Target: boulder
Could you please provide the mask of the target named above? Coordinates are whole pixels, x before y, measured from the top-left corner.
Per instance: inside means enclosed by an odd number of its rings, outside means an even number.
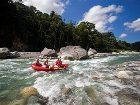
[[[5,48],[0,48],[0,59],[4,59],[9,57],[10,55],[10,50],[8,48],[4,47]]]
[[[98,76],[93,76],[92,78],[93,80],[97,80],[101,78]]]
[[[93,105],[101,105],[101,100],[100,100],[98,95],[97,95],[95,87],[91,85],[92,86],[88,86],[84,87],[84,89],[87,94],[87,95],[89,98],[92,104]]]
[[[90,58],[95,57],[93,55],[97,53],[98,52],[94,49],[90,48],[88,51],[88,57]]]
[[[49,97],[44,97],[40,95],[38,95],[38,103],[40,103],[40,105],[46,105],[49,101]]]
[[[20,91],[22,92],[20,92],[23,97],[26,98],[32,96],[38,95],[38,92],[36,88],[32,87],[25,87],[25,88]]]
[[[68,60],[74,60],[75,59],[71,54],[65,53],[63,53],[59,56],[63,59]]]
[[[117,72],[116,76],[120,79],[130,79],[130,76],[134,73],[130,71],[120,71],[118,72]]]
[[[15,58],[20,57],[20,54],[16,51],[12,52],[10,52],[10,58]]]
[[[86,59],[88,56],[87,51],[79,46],[65,46],[67,47],[63,47],[61,48],[59,53],[60,55],[59,54],[60,57],[67,54],[68,55],[69,55],[75,59],[79,60],[82,59]]]
[[[57,57],[57,54],[55,50],[53,49],[44,48],[41,52],[42,57],[48,56],[46,57]]]

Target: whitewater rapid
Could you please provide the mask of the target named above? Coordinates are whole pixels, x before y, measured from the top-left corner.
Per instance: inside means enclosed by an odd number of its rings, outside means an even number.
[[[54,105],[66,105],[71,102],[70,101],[74,99],[78,103],[84,100],[88,101],[88,97],[85,91],[85,88],[89,86],[94,86],[96,89],[97,96],[99,96],[104,101],[110,104],[111,105],[118,105],[118,101],[116,96],[114,95],[116,91],[120,90],[127,86],[121,84],[121,82],[114,77],[115,70],[110,68],[111,65],[118,63],[122,63],[126,61],[136,60],[140,60],[140,58],[126,55],[121,55],[119,56],[114,56],[103,58],[93,59],[78,61],[77,60],[73,61],[64,61],[62,62],[67,63],[70,65],[68,69],[64,71],[48,72],[39,72],[32,69],[31,66],[32,63],[35,62],[35,59],[16,59],[0,60],[0,100],[5,101],[9,100],[13,100],[13,98],[17,98],[18,95],[20,90],[21,89],[28,86],[32,86],[36,88],[38,90],[39,94],[45,97],[49,97],[49,103],[47,104]],[[70,96],[66,97],[64,97],[62,93],[62,89],[65,85],[66,88],[70,88],[72,92],[71,92]],[[50,60],[49,63],[52,64],[54,63],[54,60]]]

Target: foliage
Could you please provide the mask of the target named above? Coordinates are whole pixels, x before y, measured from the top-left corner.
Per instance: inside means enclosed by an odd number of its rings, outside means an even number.
[[[4,46],[8,47],[13,50],[24,51],[40,51],[45,47],[49,48],[58,49],[61,47],[69,45],[79,45],[88,50],[90,47],[95,49],[100,52],[110,52],[119,50],[123,49],[128,50],[130,50],[132,46],[128,43],[124,41],[117,41],[113,33],[111,32],[101,33],[97,30],[95,28],[95,24],[87,22],[81,22],[80,24],[76,25],[72,23],[66,23],[62,20],[61,16],[57,15],[53,10],[50,15],[41,12],[37,10],[36,9],[35,7],[31,6],[29,7],[22,4],[18,2],[13,3],[11,0],[1,0],[0,3],[1,10],[4,10],[4,12],[1,12],[0,27],[0,36],[1,34],[0,43],[0,47],[4,47]]]
[[[131,44],[133,50],[140,51],[140,41],[136,42]]]

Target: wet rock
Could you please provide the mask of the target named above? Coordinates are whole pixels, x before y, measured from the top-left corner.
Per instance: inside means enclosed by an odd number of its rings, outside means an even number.
[[[93,55],[97,53],[98,52],[94,49],[90,48],[88,51],[88,56],[89,58],[93,58],[95,56]]]
[[[36,101],[42,105],[46,105],[48,103],[49,99],[49,97],[44,97],[40,95],[38,95],[38,101]]]
[[[120,71],[115,75],[120,79],[121,79],[122,84],[127,85],[133,85],[134,84],[133,81],[133,72],[129,71]]]
[[[44,48],[41,52],[41,56],[43,57],[47,57],[45,56],[50,57],[57,57],[57,54],[55,50],[53,49]]]
[[[133,72],[129,71],[120,71],[118,72],[117,72],[116,76],[120,79],[130,79],[130,76],[133,75]]]
[[[59,56],[63,59],[66,60],[74,60],[75,59],[71,54],[63,53]]]
[[[32,87],[25,87],[25,88],[20,91],[22,92],[20,92],[23,97],[26,98],[32,96],[38,95],[38,92],[36,88]]]
[[[94,80],[96,80],[101,79],[97,76],[93,76],[92,79]]]
[[[88,94],[86,95],[90,98],[92,105],[101,105],[101,103],[97,95],[95,88],[92,86],[88,86],[84,88],[86,93]]]
[[[0,59],[4,59],[9,57],[10,55],[10,50],[8,48],[4,47],[5,48],[0,48]]]
[[[46,105],[48,102],[49,97],[44,97],[38,93],[37,89],[33,87],[25,87],[25,88],[20,91],[22,92],[20,92],[23,98],[21,100],[19,100],[23,103],[18,105],[28,105],[29,103],[29,105],[34,103],[35,104],[39,105],[37,104],[38,102],[39,104],[40,105]],[[22,100],[24,101],[21,101]]]
[[[62,90],[62,93],[65,95],[67,95],[71,93],[72,92],[71,88],[64,86]]]
[[[72,55],[74,59],[78,59],[78,60],[82,59],[86,59],[88,56],[87,51],[79,46],[65,46],[67,47],[63,47],[61,48],[59,53],[61,54],[58,56],[62,57],[60,56],[64,54],[62,53]]]
[[[118,101],[120,104],[121,105],[140,105],[140,100],[139,102],[140,98],[140,93],[138,91],[128,88],[124,88],[126,89],[123,89],[120,91],[116,93],[117,98],[118,96]]]

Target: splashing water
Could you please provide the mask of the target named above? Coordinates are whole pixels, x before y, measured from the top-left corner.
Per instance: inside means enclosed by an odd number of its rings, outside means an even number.
[[[125,86],[118,81],[114,76],[114,69],[111,69],[110,66],[128,61],[136,60],[140,60],[140,56],[132,55],[134,56],[124,56],[120,55],[122,56],[115,56],[103,58],[85,60],[81,61],[62,61],[71,65],[69,67],[66,71],[48,72],[38,72],[34,70],[31,68],[31,64],[36,60],[32,59],[14,59],[0,60],[0,102],[2,101],[4,102],[13,100],[18,98],[20,94],[19,93],[20,89],[25,88],[23,87],[31,86],[35,87],[42,96],[49,97],[49,103],[47,104],[54,105],[67,105],[71,103],[75,104],[80,103],[84,105],[89,105],[93,104],[88,100],[91,100],[92,95],[88,94],[87,90],[94,90],[95,89],[96,96],[101,98],[103,99],[99,101],[106,101],[111,105],[118,105],[117,99],[114,95],[115,92],[125,87]],[[67,89],[71,89],[71,93],[66,98],[66,92],[65,94],[64,87]],[[96,104],[97,98],[93,99]],[[91,88],[85,88],[90,86],[95,86]],[[53,60],[48,63],[53,63]]]

